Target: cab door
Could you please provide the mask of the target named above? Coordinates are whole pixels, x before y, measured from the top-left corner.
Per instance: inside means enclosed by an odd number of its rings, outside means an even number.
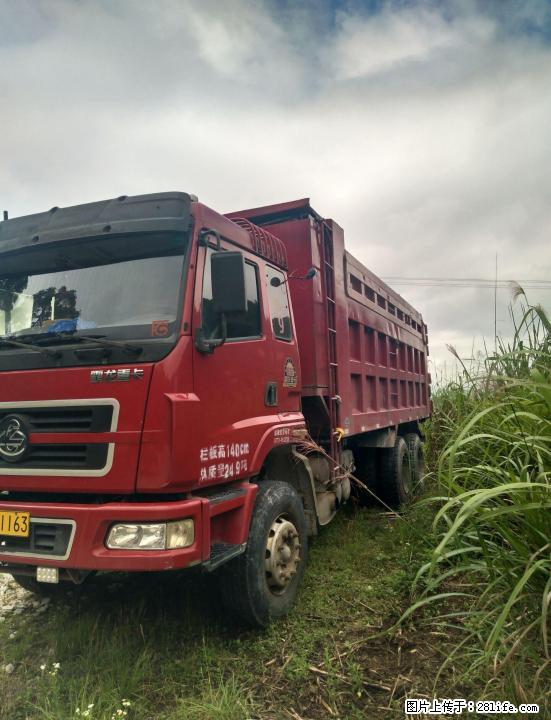
[[[282,271],[267,262],[264,265],[265,287],[267,299],[267,311],[269,328],[268,332],[271,336],[272,349],[270,355],[272,374],[277,378],[278,392],[278,409],[280,414],[300,412],[301,386],[299,361],[293,319],[289,297],[288,281]]]
[[[274,422],[277,406],[266,405],[266,388],[271,378],[270,341],[266,334],[267,324],[263,291],[263,263],[259,258],[244,250],[247,311],[227,316],[227,340],[209,352],[200,351],[196,341],[194,352],[194,387],[200,406],[201,421],[199,459],[199,481],[201,485],[227,482],[250,475],[254,453],[262,437]],[[220,319],[213,307],[211,272],[211,256],[218,250],[210,246],[199,247],[195,293],[194,334],[201,327],[203,339],[216,342],[222,335]],[[221,240],[220,251],[238,249]]]

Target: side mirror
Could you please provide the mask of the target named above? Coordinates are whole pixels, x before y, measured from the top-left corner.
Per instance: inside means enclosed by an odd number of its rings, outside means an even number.
[[[238,313],[243,313],[247,311],[247,303],[245,273],[245,263],[243,254],[239,252],[218,251],[211,254],[211,261],[212,310],[220,317],[221,337],[218,339],[207,339],[202,327],[197,328],[195,334],[195,345],[199,352],[206,354],[212,354],[215,348],[225,343],[227,336],[227,315]]]
[[[245,264],[243,254],[239,252],[231,252],[223,251],[213,253],[211,257],[211,274],[213,301],[213,308],[215,312],[222,314],[229,314],[247,311],[247,303],[245,277]]]

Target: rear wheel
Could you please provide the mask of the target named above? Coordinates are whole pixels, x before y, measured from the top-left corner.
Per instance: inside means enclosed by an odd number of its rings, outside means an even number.
[[[412,498],[412,477],[410,455],[406,441],[403,436],[398,436],[394,447],[382,450],[380,457],[380,477],[379,488],[382,499],[391,506],[397,507],[406,503]]]
[[[423,480],[425,473],[425,465],[423,444],[419,436],[415,433],[409,433],[405,435],[405,440],[409,451],[413,486],[414,491],[422,485]]]
[[[246,549],[244,553],[222,567],[219,575],[222,598],[227,609],[249,625],[263,627],[273,619],[281,618],[288,613],[294,601],[304,573],[307,551],[307,529],[302,500],[291,485],[278,481],[263,481],[259,485]]]

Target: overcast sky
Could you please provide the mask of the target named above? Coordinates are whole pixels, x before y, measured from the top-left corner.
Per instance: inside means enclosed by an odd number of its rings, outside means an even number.
[[[0,0],[0,205],[12,216],[121,195],[178,189],[197,194],[202,201],[221,212],[309,196],[317,212],[342,224],[349,250],[380,276],[493,278],[496,252],[500,279],[548,280],[551,263],[551,8],[550,0],[426,2],[333,2],[321,0]],[[429,327],[433,362],[451,362],[444,345],[451,342],[465,356],[486,337],[493,344],[493,289],[406,286],[392,283],[422,313]],[[507,335],[507,290],[498,291],[498,330]],[[533,291],[529,297],[550,307],[551,291]]]

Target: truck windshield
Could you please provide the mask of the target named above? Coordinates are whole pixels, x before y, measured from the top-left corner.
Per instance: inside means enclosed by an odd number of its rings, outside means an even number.
[[[92,335],[116,339],[169,338],[176,330],[187,240],[183,234],[169,233],[164,234],[148,233],[54,243],[30,250],[7,254],[0,258],[0,337],[57,336],[61,333]]]

